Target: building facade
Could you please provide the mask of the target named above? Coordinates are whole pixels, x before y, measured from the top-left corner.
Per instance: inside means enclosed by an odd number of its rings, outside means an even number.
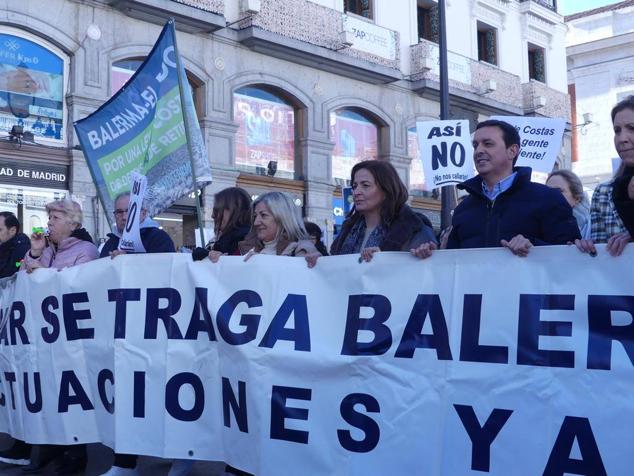
[[[330,242],[334,226],[343,220],[341,191],[355,162],[366,159],[390,160],[410,189],[412,205],[439,224],[439,202],[432,191],[424,189],[415,131],[415,121],[437,119],[439,114],[437,2],[425,0],[25,0],[0,0],[0,147],[0,207],[16,211],[28,226],[44,222],[43,203],[69,192],[83,203],[86,227],[99,238],[110,229],[99,200],[71,124],[94,111],[123,85],[149,52],[167,18],[176,19],[179,48],[193,92],[200,125],[205,139],[215,181],[198,196],[185,197],[157,218],[179,245],[194,243],[195,199],[202,202],[206,226],[210,226],[214,193],[228,186],[242,186],[254,196],[273,189],[290,192],[305,216],[322,226]],[[451,117],[471,119],[472,126],[491,115],[537,115],[569,118],[566,72],[563,66],[565,26],[553,0],[450,0],[447,9]],[[569,156],[563,148],[558,162],[565,167]]]
[[[619,161],[614,145],[610,111],[617,102],[627,96],[634,94],[634,28],[634,1],[630,0],[572,15],[565,17],[568,31],[566,39],[569,89],[572,102],[572,112],[573,145],[572,150],[573,169],[581,178],[588,189],[594,189],[596,185],[610,178]]]

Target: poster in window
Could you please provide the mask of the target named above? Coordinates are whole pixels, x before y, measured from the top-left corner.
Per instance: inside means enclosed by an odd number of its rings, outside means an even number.
[[[236,139],[236,165],[249,168],[258,167],[266,169],[269,161],[277,161],[277,170],[275,175],[279,177],[294,178],[294,158],[295,146],[294,109],[291,105],[248,95],[236,93],[234,97],[234,121],[239,124]]]
[[[426,191],[422,161],[420,157],[420,151],[418,141],[418,137],[416,132],[416,128],[412,128],[407,131],[408,149],[409,155],[412,160],[410,164],[410,190],[415,191]]]
[[[7,132],[14,126],[22,126],[24,130],[32,132],[34,136],[61,140],[63,132],[63,110],[64,64],[62,59],[42,46],[23,38],[7,34],[0,34],[0,130]]]
[[[349,111],[341,113],[331,113],[331,137],[335,144],[332,159],[332,176],[336,179],[349,180],[352,167],[359,161],[377,159],[377,142],[378,130],[377,126],[360,115]]]

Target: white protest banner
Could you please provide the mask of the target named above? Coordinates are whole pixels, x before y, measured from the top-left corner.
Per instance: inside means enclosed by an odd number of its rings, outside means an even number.
[[[128,208],[127,220],[119,244],[118,249],[128,252],[146,253],[140,234],[140,227],[144,196],[147,185],[147,178],[135,171],[132,174],[132,183],[129,203]]]
[[[419,146],[420,155],[423,165],[426,189],[430,190],[434,188],[460,183],[473,176],[473,151],[468,120],[448,120],[444,121],[419,121],[416,125],[420,147]]]
[[[520,116],[494,116],[490,119],[505,121],[512,125],[518,130],[520,137],[520,153],[516,165],[530,167],[533,171],[549,174],[552,170],[561,146],[564,131],[566,123],[564,119]]]
[[[634,466],[631,444],[634,425],[634,286],[634,246],[627,247],[622,257],[613,259],[601,245],[595,258],[579,253],[575,247],[534,247],[527,258],[517,258],[505,249],[439,251],[423,262],[406,253],[376,253],[371,263],[358,263],[356,255],[321,258],[313,270],[302,259],[257,255],[245,262],[239,257],[223,257],[215,264],[179,254],[145,254],[98,260],[61,271],[42,269],[0,281],[0,430],[30,442],[66,444],[100,441],[122,453],[223,461],[259,476],[286,474],[319,475],[453,475],[482,474],[523,476],[571,474],[629,476]]]

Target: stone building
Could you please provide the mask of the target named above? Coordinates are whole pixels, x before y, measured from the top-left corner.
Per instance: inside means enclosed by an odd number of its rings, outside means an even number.
[[[564,17],[569,30],[566,39],[569,89],[572,105],[572,168],[581,178],[585,186],[592,191],[598,184],[609,179],[620,161],[614,147],[610,111],[618,101],[634,93],[634,5],[634,1],[630,0]]]
[[[343,220],[341,190],[355,161],[366,159],[390,160],[411,190],[411,204],[439,224],[439,200],[423,186],[422,166],[417,158],[416,120],[438,119],[439,109],[437,2],[431,0],[13,0],[0,1],[0,207],[17,211],[29,227],[45,222],[43,203],[69,192],[82,201],[87,229],[102,238],[109,228],[85,161],[72,129],[72,122],[92,113],[125,83],[149,52],[167,18],[176,19],[180,52],[188,75],[215,180],[201,195],[206,224],[210,227],[213,193],[237,184],[255,196],[272,189],[289,191],[306,216],[323,227],[330,242],[334,226]],[[476,122],[494,114],[511,115],[528,114],[569,118],[564,46],[565,26],[553,0],[450,0],[447,5],[451,116]],[[194,244],[195,195],[180,200],[156,219],[182,244]],[[565,167],[569,154],[561,153],[560,165]]]

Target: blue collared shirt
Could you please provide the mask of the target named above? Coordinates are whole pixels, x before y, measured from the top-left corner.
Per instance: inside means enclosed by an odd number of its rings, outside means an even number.
[[[482,188],[484,195],[492,201],[496,199],[498,195],[506,191],[511,187],[516,176],[518,172],[514,172],[509,176],[503,179],[495,185],[492,190],[488,189],[484,181],[482,181]]]

